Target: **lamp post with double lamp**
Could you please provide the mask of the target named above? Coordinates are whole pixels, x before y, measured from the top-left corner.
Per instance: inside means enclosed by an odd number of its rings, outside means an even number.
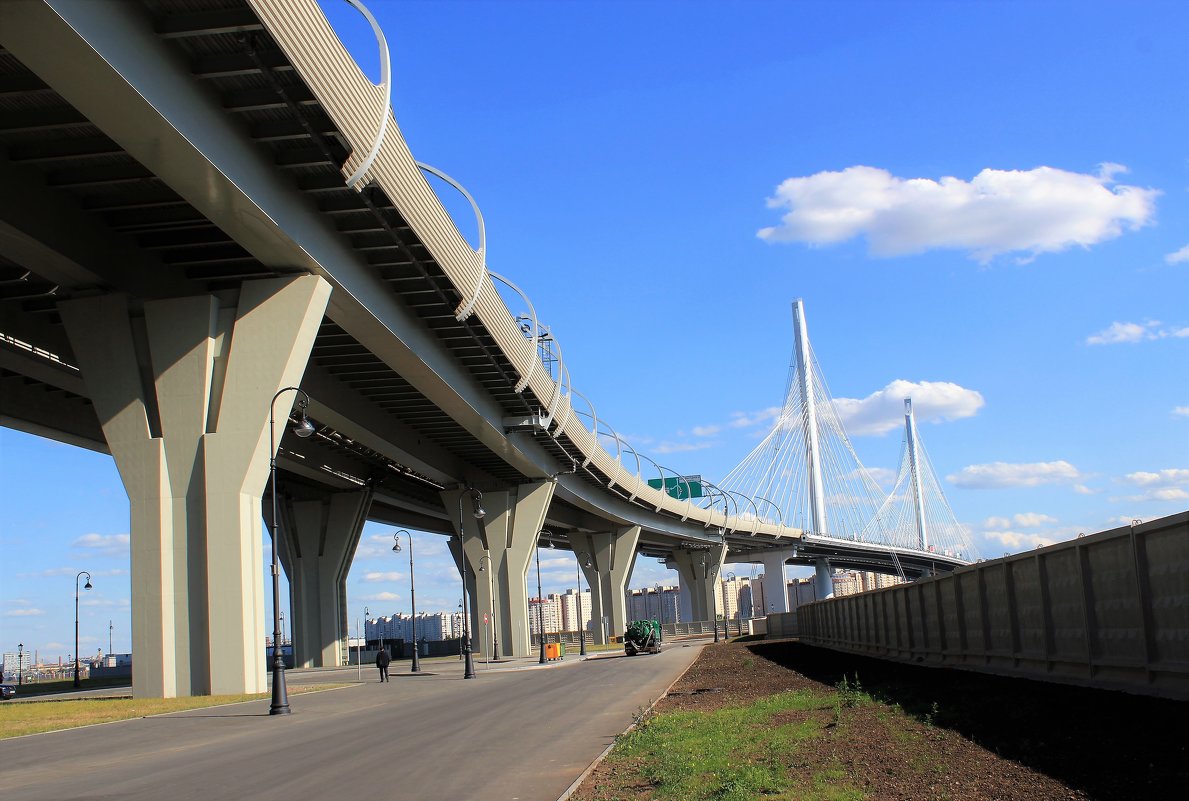
[[[464,660],[464,679],[473,679],[477,677],[475,670],[469,642],[469,630],[466,577],[467,556],[465,549],[465,520],[463,516],[463,505],[462,498],[465,493],[470,496],[472,504],[472,513],[475,520],[482,520],[487,513],[482,506],[482,493],[476,489],[469,487],[459,495],[459,547],[463,596],[461,600],[462,608],[462,639],[460,643]]]
[[[396,554],[400,552],[399,534],[403,533],[408,537],[409,547],[410,575],[410,596],[413,651],[410,672],[415,673],[421,671],[419,660],[416,617],[413,551],[413,539],[411,533],[404,529],[400,529],[394,533],[394,545],[392,549]]]
[[[552,533],[545,530],[539,530],[535,551],[538,592],[539,654],[539,664],[546,664],[545,648],[543,602],[539,554],[541,537]]]
[[[75,631],[74,668],[73,687],[80,687],[79,664],[79,588],[78,580],[84,575],[88,578],[83,589],[89,590],[92,588],[91,579],[91,574],[86,571],[80,571],[76,576]]]
[[[736,601],[736,613],[738,617],[738,589],[735,585],[737,578],[735,572],[728,572],[726,575],[727,581],[731,583],[731,591],[735,593]],[[724,637],[729,639],[729,610],[726,604],[724,595]],[[741,635],[741,627],[740,629],[740,637]]]
[[[290,710],[287,698],[284,658],[281,649],[281,620],[279,579],[280,575],[277,496],[276,481],[275,402],[285,392],[295,392],[299,396],[297,402],[301,412],[301,420],[292,430],[295,435],[304,439],[315,433],[315,428],[308,418],[307,411],[310,399],[304,391],[296,387],[286,387],[277,391],[270,402],[269,421],[270,447],[270,488],[272,508],[272,565],[273,615],[274,619],[273,646],[272,695],[269,715],[289,714]]]
[[[490,618],[489,622],[491,635],[489,639],[490,653],[489,658],[498,662],[499,658],[498,649],[498,637],[495,614],[494,593],[494,571],[490,554],[484,554],[480,560],[480,572],[488,572],[489,578],[490,610]],[[487,565],[483,566],[486,560]]]
[[[582,552],[581,555],[587,558],[583,561],[579,559],[579,553],[575,551],[576,565],[576,575],[577,579],[576,624],[579,630],[580,640],[580,656],[586,656],[587,654],[585,635],[585,624],[583,618],[581,567],[591,569],[592,563],[589,554]]]

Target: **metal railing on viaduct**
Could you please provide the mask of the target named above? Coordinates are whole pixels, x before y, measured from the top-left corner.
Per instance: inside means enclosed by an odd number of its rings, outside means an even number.
[[[1189,511],[1146,523],[1118,528],[1032,551],[958,569],[953,573],[883,590],[807,604],[797,609],[799,636],[807,644],[888,659],[1189,700]]]

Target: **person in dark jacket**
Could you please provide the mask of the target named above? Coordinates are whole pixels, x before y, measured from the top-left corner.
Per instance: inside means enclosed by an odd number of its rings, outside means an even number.
[[[376,664],[379,670],[380,676],[380,682],[386,682],[389,680],[388,673],[388,669],[391,659],[387,649],[382,649],[378,651],[376,658]]]

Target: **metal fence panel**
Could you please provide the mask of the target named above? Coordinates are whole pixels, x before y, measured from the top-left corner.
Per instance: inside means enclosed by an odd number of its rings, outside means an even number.
[[[805,643],[887,658],[1178,698],[1189,698],[1189,511],[1144,524],[1115,529],[1030,552],[959,569],[953,573],[890,588],[802,605],[795,613],[768,616],[771,637],[798,634]]]

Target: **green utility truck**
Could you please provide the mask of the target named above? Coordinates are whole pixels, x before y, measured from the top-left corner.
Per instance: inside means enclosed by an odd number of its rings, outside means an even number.
[[[656,654],[660,652],[660,623],[655,620],[638,620],[630,623],[624,636],[624,644],[626,655],[631,657],[640,652]]]

